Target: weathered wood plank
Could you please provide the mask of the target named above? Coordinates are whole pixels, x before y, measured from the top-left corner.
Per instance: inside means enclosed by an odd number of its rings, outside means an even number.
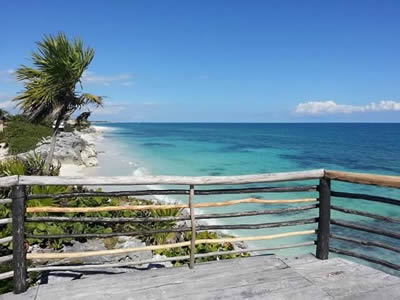
[[[324,169],[315,170],[292,172],[272,173],[252,175],[232,176],[195,176],[191,177],[187,176],[130,176],[103,177],[97,176],[98,177],[51,176],[20,176],[18,183],[24,185],[105,185],[156,185],[160,184],[165,185],[226,185],[243,184],[288,181],[293,181],[314,179],[318,179],[324,177]]]
[[[5,219],[0,219],[0,225],[9,224],[13,223],[12,222],[12,218],[3,218]]]
[[[396,299],[399,294],[400,278],[394,277],[374,269],[338,258],[326,260],[308,259],[303,264],[301,259],[283,261],[273,256],[259,256],[247,258],[197,264],[195,269],[191,270],[186,267],[168,268],[142,271],[138,270],[123,274],[83,275],[84,280],[76,280],[54,284],[41,285],[38,290],[19,295],[6,294],[6,299],[15,300],[20,299],[57,300],[70,299],[86,300],[103,299],[246,299],[316,299],[354,299],[370,299]],[[382,292],[378,295],[375,291]]]
[[[400,224],[400,219],[388,217],[370,213],[352,209],[343,208],[338,206],[332,205],[331,204],[331,209],[334,210],[349,214],[357,215],[371,218],[388,222]]]
[[[357,292],[349,293],[340,298],[340,300],[367,300],[386,299],[384,300],[391,299],[399,299],[400,289],[396,286],[392,286],[394,287],[383,287],[372,290]]]
[[[9,237],[0,238],[0,244],[4,244],[8,243],[12,241],[12,236],[7,236]]]
[[[12,199],[6,198],[4,199],[0,199],[0,205],[6,204],[10,204],[12,201]]]
[[[376,299],[367,295],[378,295],[374,291],[382,291],[382,295],[398,295],[398,293],[388,293],[384,291],[396,291],[400,283],[400,279],[366,267],[337,258],[326,260],[317,260],[294,264],[290,261],[283,262],[274,256],[255,257],[198,264],[194,270],[183,267],[177,268],[167,268],[129,273],[109,275],[98,275],[80,280],[59,283],[54,285],[42,285],[33,293],[28,292],[22,295],[13,295],[7,294],[7,299],[34,299],[33,294],[38,300],[55,299],[116,299],[120,298],[149,299],[241,299],[246,298],[259,299],[352,299],[351,295],[362,295],[367,298],[358,299]]]
[[[13,255],[7,255],[3,256],[0,256],[0,263],[3,263],[8,261],[12,261],[13,259]]]
[[[51,259],[74,258],[91,257],[95,256],[108,255],[114,255],[135,252],[147,250],[151,250],[168,249],[189,246],[191,242],[189,241],[179,243],[160,245],[155,245],[142,247],[132,248],[127,248],[107,250],[93,251],[82,252],[60,253],[27,253],[27,259]],[[242,237],[229,238],[211,239],[199,239],[195,241],[195,245],[201,244],[230,243],[242,241],[251,241],[266,240],[289,237],[315,234],[315,230],[303,230],[305,231],[292,232],[288,232],[284,233],[260,236]]]
[[[44,235],[26,234],[26,238],[45,239],[51,239],[74,238],[105,238],[119,236],[153,235],[154,234],[176,232],[186,232],[193,231],[191,226],[189,227],[182,227],[172,228],[158,229],[142,231],[120,232],[107,233],[93,234],[89,233],[77,234],[66,234],[48,235]],[[289,221],[275,222],[266,223],[248,224],[235,224],[213,225],[199,225],[195,227],[198,231],[213,230],[226,230],[249,229],[260,229],[293,226],[311,224],[317,223],[318,218],[309,218],[307,219],[293,220]]]
[[[372,291],[380,288],[393,289],[396,285],[400,287],[400,278],[396,277],[366,266],[347,260],[335,257],[328,260],[314,261],[310,261],[301,264],[293,265],[289,262],[288,264],[297,272],[305,277],[316,286],[327,292],[333,299],[342,299],[342,297],[348,297],[352,295]]]
[[[372,246],[387,249],[395,252],[400,253],[400,248],[398,248],[394,246],[379,242],[362,240],[344,236],[332,234],[331,237],[331,238],[345,241],[354,243],[365,246]]]
[[[171,257],[167,257],[160,259],[155,260],[153,259],[147,260],[118,263],[96,264],[80,265],[55,265],[40,267],[34,267],[28,268],[28,272],[51,271],[57,271],[90,270],[96,269],[115,268],[123,267],[147,264],[155,264],[163,262],[174,261],[188,260],[191,256],[187,255],[185,256]],[[196,254],[194,258],[202,258],[214,256],[219,256],[232,254],[249,253],[271,251],[277,251],[285,249],[303,247],[315,245],[315,241],[310,241],[308,242],[298,243],[279,246],[278,247],[256,248],[250,248],[234,250],[212,252],[208,253]]]
[[[80,192],[70,193],[48,194],[33,194],[28,196],[28,200],[35,199],[45,199],[49,198],[58,199],[62,199],[80,197],[89,197],[93,196],[106,197],[140,196],[151,195],[188,195],[190,191],[185,189],[169,189],[165,190],[142,190],[126,191],[104,192]],[[209,189],[195,190],[195,195],[209,195],[232,194],[257,193],[298,192],[307,192],[316,190],[316,185],[310,185],[308,186],[278,187],[266,187],[252,188],[230,189]]]
[[[12,233],[13,251],[14,289],[14,293],[18,294],[25,292],[28,287],[27,279],[26,253],[25,246],[24,234],[25,200],[26,195],[25,186],[13,186],[12,191]]]
[[[190,261],[189,266],[191,269],[194,268],[195,261],[196,245],[196,221],[195,217],[194,200],[194,186],[190,184],[189,204],[190,215],[191,225],[191,231],[192,237],[191,235],[190,252]]]
[[[0,280],[11,278],[14,276],[14,271],[7,271],[9,272],[0,273]]]
[[[352,223],[343,221],[341,220],[332,219],[330,224],[332,224],[344,227],[358,230],[376,234],[383,235],[389,237],[400,239],[400,233],[381,229],[374,228],[362,225]]]
[[[345,172],[339,171],[325,170],[325,176],[331,180],[335,180],[353,183],[382,186],[400,188],[400,176],[395,176],[379,175],[373,174],[357,173]]]
[[[400,200],[398,200],[386,197],[371,195],[355,193],[342,192],[332,191],[331,194],[333,197],[346,198],[354,199],[371,201],[376,202],[390,204],[400,206]]]
[[[319,209],[318,232],[317,240],[316,257],[319,259],[325,260],[328,259],[329,253],[329,246],[330,224],[331,210],[330,212],[331,193],[330,180],[328,179],[322,178],[318,187],[319,193]]]
[[[47,299],[42,297],[58,297],[72,293],[67,291],[74,290],[74,299],[98,299],[104,297],[104,293],[115,299],[124,299],[128,297],[136,299],[202,299],[206,298],[213,299],[235,287],[240,287],[244,289],[237,295],[243,295],[243,292],[252,290],[256,287],[262,288],[264,296],[269,293],[286,290],[294,290],[312,285],[306,279],[293,272],[280,262],[267,259],[258,260],[253,262],[251,257],[240,263],[240,259],[233,261],[219,261],[217,269],[214,264],[201,264],[193,270],[182,268],[163,269],[145,272],[129,274],[113,275],[114,280],[110,281],[110,276],[84,283],[88,280],[77,281],[59,286],[57,292],[53,287],[49,292],[47,286],[43,286],[43,290],[39,288],[38,299]],[[129,288],[125,287],[129,281]],[[233,298],[235,293],[231,293]]]
[[[173,221],[177,221],[190,220],[190,216],[164,217],[151,217],[137,218],[123,217],[119,218],[103,217],[57,217],[48,216],[44,217],[27,217],[25,221],[28,222],[72,222],[95,223],[135,223]],[[196,215],[196,220],[205,219],[209,219],[228,218],[237,217],[252,216],[272,214],[280,214],[294,212],[304,211],[314,209],[318,207],[316,204],[314,205],[310,205],[297,207],[293,207],[282,209],[263,210],[257,211],[249,211],[239,212],[220,214],[204,214]]]
[[[399,271],[400,271],[400,265],[392,263],[388,261],[369,256],[359,253],[354,252],[352,251],[330,247],[330,251],[334,253],[350,256],[357,258],[359,258],[373,263],[382,265],[389,268]]]
[[[185,204],[169,204],[164,205],[136,205],[114,206],[86,207],[55,207],[51,206],[31,207],[26,208],[27,213],[51,212],[58,213],[77,213],[100,212],[106,211],[139,210],[153,210],[160,209],[183,208],[189,208],[189,205]],[[277,200],[266,200],[254,198],[248,198],[246,199],[242,199],[225,201],[221,202],[214,202],[200,203],[194,204],[194,208],[219,207],[236,205],[246,203],[271,204],[296,203],[317,202],[317,198],[289,199],[285,200],[281,199]]]
[[[17,175],[12,175],[14,176],[0,177],[0,187],[10,187],[18,184],[19,176]]]

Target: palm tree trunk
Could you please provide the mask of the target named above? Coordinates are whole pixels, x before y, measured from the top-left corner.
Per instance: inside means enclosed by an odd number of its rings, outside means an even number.
[[[54,153],[56,144],[56,140],[59,129],[62,119],[62,116],[61,113],[57,119],[52,137],[49,151],[45,161],[44,168],[45,174],[47,174],[49,172],[51,164],[53,160]]]
[[[50,168],[51,162],[52,164],[55,148],[57,135],[58,133],[58,128],[55,128],[54,132],[52,136],[50,147],[48,154],[45,161],[44,168],[45,173],[47,174]]]

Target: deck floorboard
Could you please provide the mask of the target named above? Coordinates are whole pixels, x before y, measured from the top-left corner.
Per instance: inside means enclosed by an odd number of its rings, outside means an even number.
[[[382,272],[341,258],[333,258],[325,261],[317,260],[312,254],[298,258],[282,259],[275,256],[262,256],[198,264],[193,270],[186,267],[157,269],[153,270],[135,270],[125,273],[121,273],[122,269],[114,270],[115,274],[83,274],[83,279],[68,281],[64,281],[52,284],[43,284],[30,288],[25,294],[15,295],[10,293],[0,296],[0,299],[32,299],[36,300],[91,299],[192,299],[314,299],[400,299],[400,278]]]

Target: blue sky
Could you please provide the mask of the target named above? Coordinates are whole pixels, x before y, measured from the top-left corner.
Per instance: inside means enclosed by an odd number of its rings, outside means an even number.
[[[84,80],[84,89],[95,94],[107,96],[105,108],[94,112],[93,119],[117,121],[159,121],[268,122],[339,121],[400,122],[400,1],[394,1],[203,1],[53,1],[3,1],[0,13],[1,42],[0,51],[0,107],[11,109],[10,99],[23,88],[15,80],[12,73],[21,63],[28,64],[30,53],[43,35],[63,31],[70,37],[79,37],[96,50],[96,55]]]

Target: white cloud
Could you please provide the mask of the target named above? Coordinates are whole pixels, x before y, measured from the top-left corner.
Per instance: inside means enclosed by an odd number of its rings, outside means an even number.
[[[313,101],[301,103],[297,105],[295,112],[299,114],[321,115],[322,114],[344,114],[359,113],[370,112],[393,111],[400,111],[400,102],[396,102],[391,100],[383,100],[377,103],[373,102],[369,104],[363,105],[356,105],[338,104],[333,101]]]
[[[113,83],[120,83],[120,85],[125,86],[131,86],[132,84],[131,79],[133,78],[131,74],[125,73],[112,76],[107,76],[99,75],[93,72],[85,71],[82,77],[82,81],[83,83],[92,84],[98,84],[106,86],[110,86]]]

